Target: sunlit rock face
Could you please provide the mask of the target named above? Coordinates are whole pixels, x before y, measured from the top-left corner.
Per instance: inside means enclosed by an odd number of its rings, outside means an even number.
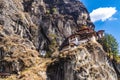
[[[19,36],[23,38],[29,39],[34,45],[39,52],[42,50],[48,51],[51,50],[48,46],[49,44],[50,46],[53,41],[54,38],[55,40],[55,41],[58,46],[59,47],[66,38],[72,34],[75,33],[76,30],[82,26],[80,25],[88,25],[88,27],[92,26],[94,27],[90,20],[87,9],[85,7],[82,3],[77,0],[1,0],[0,3],[0,23],[6,31],[7,32],[6,35],[15,35]],[[51,36],[52,35],[54,36]]]
[[[107,60],[106,54],[102,49],[99,44],[91,42],[84,45],[80,45],[82,46],[82,48],[78,46],[75,50],[71,48],[71,51],[63,52],[62,53],[58,50],[63,42],[66,40],[68,36],[75,33],[81,26],[85,25],[94,29],[94,25],[90,20],[89,14],[87,10],[83,4],[78,0],[0,0],[0,73],[7,73],[14,74],[16,75],[12,75],[7,79],[10,80],[117,80],[116,72],[114,71],[112,63],[111,62],[109,66],[109,60]],[[58,57],[50,58],[41,58],[41,53],[48,54],[56,53]],[[119,66],[116,68],[119,70]],[[73,55],[68,55],[71,54]]]
[[[58,60],[54,62],[50,65],[48,67],[47,71],[48,79],[46,80],[118,80],[117,77],[116,73],[113,67],[109,64],[109,60],[107,59],[106,54],[103,50],[101,46],[97,43],[93,43],[92,42],[88,43],[84,45],[82,45],[73,50],[70,50],[66,52],[62,52],[61,55],[62,57],[58,59]]]
[[[0,73],[4,73],[17,74],[21,71],[28,67],[32,67],[31,66],[36,64],[36,62],[39,58],[38,57],[39,53],[36,50],[33,44],[33,43],[26,39],[24,39],[20,37],[12,35],[12,36],[5,35],[5,33],[3,32],[5,32],[3,28],[1,28],[0,31]],[[2,27],[1,25],[0,27]]]

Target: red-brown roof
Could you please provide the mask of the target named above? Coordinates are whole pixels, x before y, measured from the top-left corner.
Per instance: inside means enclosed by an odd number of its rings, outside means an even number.
[[[68,37],[69,38],[73,37],[79,34],[76,34],[78,33],[74,34],[73,34]]]
[[[78,35],[87,35],[96,34],[96,32],[94,30],[93,32],[85,33],[76,33],[69,36],[68,38],[74,37]]]
[[[81,33],[83,34],[79,33],[73,34],[68,37],[69,38],[70,38],[74,37],[78,35],[81,36],[79,35],[84,36],[82,35],[86,36],[88,35],[88,36],[92,34],[96,35],[96,34],[95,30],[94,32],[86,33]]]
[[[101,33],[105,32],[105,30],[100,30],[96,33]]]

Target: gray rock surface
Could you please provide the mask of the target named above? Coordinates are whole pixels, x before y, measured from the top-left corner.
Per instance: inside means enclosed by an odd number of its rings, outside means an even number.
[[[109,63],[109,59],[107,59],[106,54],[102,48],[100,44],[91,42],[87,43],[83,45],[79,46],[76,48],[72,50],[71,49],[67,51],[65,51],[61,53],[61,57],[60,58],[49,65],[47,71],[48,79],[46,80],[118,80],[116,73],[114,69]]]
[[[76,0],[0,0],[0,66],[8,66],[9,63],[10,74],[11,73],[16,75],[12,75],[6,80],[61,80],[117,80],[116,72],[106,59],[105,53],[99,45],[100,44],[95,44],[91,42],[91,44],[86,43],[86,45],[80,45],[84,48],[77,48],[76,51],[68,52],[66,53],[75,54],[73,55],[67,55],[65,54],[66,57],[61,57],[61,54],[58,49],[59,49],[61,45],[68,36],[75,33],[75,31],[82,27],[84,24],[88,27],[92,27],[94,30],[94,25],[91,21],[87,10],[83,4],[80,1]],[[52,58],[42,58],[40,57],[43,51],[45,53],[47,57],[51,57],[51,54],[56,54],[60,57],[58,57],[52,60]],[[5,68],[8,70],[8,67]],[[116,67],[119,68],[119,66]],[[17,73],[18,75],[15,74]]]
[[[54,0],[15,0],[2,0],[0,4],[1,4],[2,8],[1,6],[0,22],[4,27],[4,29],[8,31],[7,35],[17,35],[23,38],[29,39],[34,45],[38,51],[43,50],[49,50],[51,49],[47,46],[50,45],[53,40],[52,38],[54,38],[58,46],[59,47],[66,37],[67,37],[72,34],[79,28],[83,25],[94,26],[91,22],[87,11],[84,5],[78,1],[74,0],[60,0],[62,1]],[[54,35],[53,36],[53,37],[50,36]]]

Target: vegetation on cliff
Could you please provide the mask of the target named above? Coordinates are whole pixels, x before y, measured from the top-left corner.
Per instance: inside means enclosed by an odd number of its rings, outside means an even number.
[[[118,43],[114,37],[115,36],[113,36],[110,34],[105,34],[105,37],[103,39],[99,40],[99,41],[103,47],[103,49],[107,52],[109,57],[113,59],[114,58],[118,63],[120,61],[119,50],[119,48]]]
[[[73,48],[72,48],[68,51],[62,52],[58,51],[58,49],[67,37],[73,34],[83,26],[81,25],[85,25],[88,27],[95,27],[93,23],[91,22],[88,11],[87,10],[83,4],[78,0],[0,0],[0,57],[0,70],[3,75],[5,75],[2,73],[8,73],[12,75],[7,78],[3,79],[10,80],[63,80],[86,80],[84,79],[93,80],[97,79],[104,80],[117,80],[116,73],[113,68],[109,63],[109,58],[108,60],[105,54],[106,54],[102,48],[102,46],[97,43],[93,42],[86,42],[85,44],[81,44],[79,47]],[[46,56],[50,57],[50,58],[41,58],[42,53],[40,52],[46,52]],[[58,56],[54,58],[56,59],[51,58],[51,55],[52,54],[56,55],[56,52]],[[62,57],[63,60],[61,64],[61,53],[62,55],[67,57]],[[11,63],[10,64],[8,68],[7,63]],[[70,55],[68,54],[72,54],[72,56]],[[54,67],[54,65],[58,65]],[[53,65],[52,67],[50,66]],[[53,76],[55,77],[50,77]]]

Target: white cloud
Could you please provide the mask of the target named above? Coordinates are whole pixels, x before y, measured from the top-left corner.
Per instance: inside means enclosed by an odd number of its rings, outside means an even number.
[[[112,17],[117,11],[115,7],[102,7],[104,8],[100,8],[93,10],[90,14],[91,20],[94,22],[101,20],[102,21],[111,20],[115,19],[113,20],[117,19]]]
[[[114,21],[112,20],[117,20],[117,18],[111,17],[107,20]]]

